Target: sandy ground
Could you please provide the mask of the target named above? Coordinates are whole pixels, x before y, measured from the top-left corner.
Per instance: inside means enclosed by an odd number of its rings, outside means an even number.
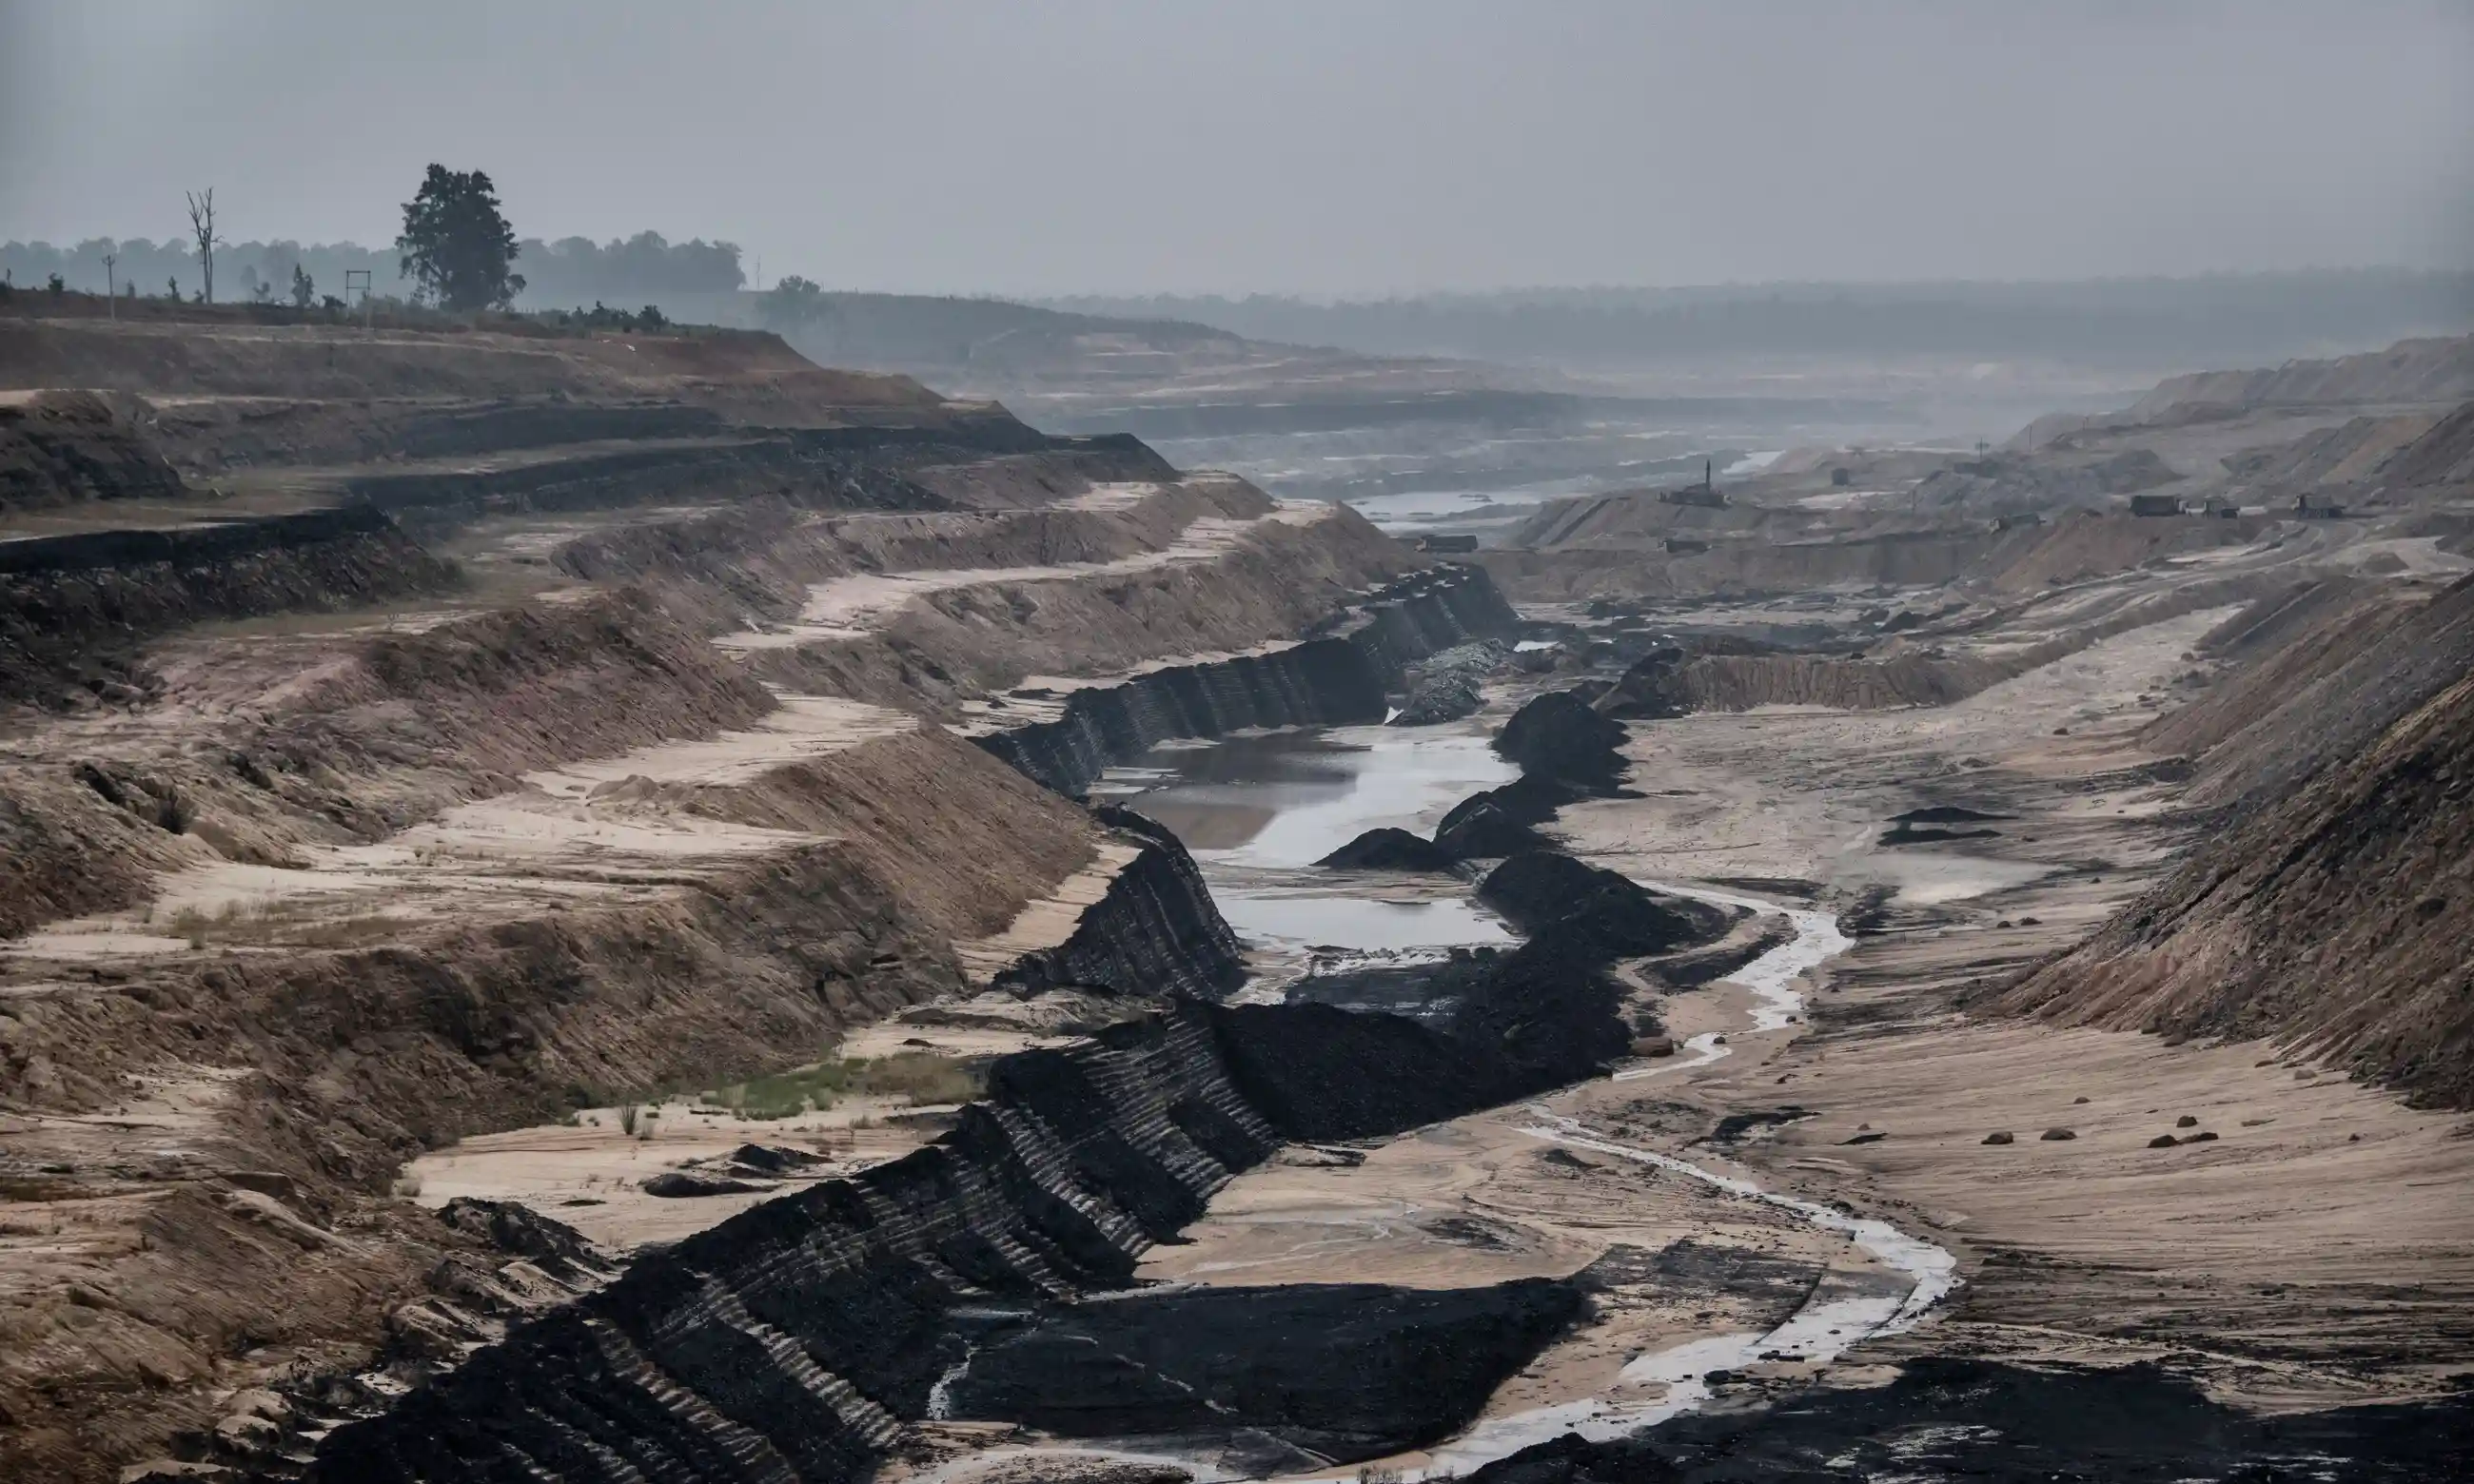
[[[768,771],[917,729],[916,718],[882,707],[825,698],[789,697],[758,727],[710,739],[669,743],[528,775],[515,791],[460,806],[378,844],[305,848],[297,862],[281,867],[218,860],[162,877],[156,901],[145,907],[57,922],[0,946],[0,957],[31,960],[181,953],[207,944],[249,951],[286,951],[306,945],[334,946],[355,932],[374,941],[417,924],[480,915],[506,916],[577,902],[641,898],[674,889],[676,872],[815,842],[818,836],[725,823],[677,808],[667,787],[749,783]]]
[[[1887,887],[1886,926],[1834,964],[1811,1034],[1733,1037],[1731,1061],[1660,1079],[1666,1090],[1730,1113],[1797,1106],[1817,1113],[1746,1147],[1745,1160],[1779,1178],[1882,1209],[1960,1254],[1970,1281],[1942,1322],[1901,1345],[2080,1358],[2179,1353],[2216,1388],[2260,1405],[2302,1404],[2416,1393],[2474,1361],[2474,1125],[2324,1074],[2268,1043],[2167,1045],[2151,1037],[1973,1021],[1952,1008],[1950,993],[2063,947],[2132,898],[2166,866],[2184,837],[2130,734],[2152,714],[2192,643],[2223,614],[2206,611],[2130,633],[1940,710],[1702,716],[1633,727],[1636,779],[1652,797],[1567,809],[1561,827],[1579,849],[1639,875],[1801,877],[1843,903]],[[1890,815],[1928,803],[1959,803],[2007,815],[1991,837],[1907,847],[1878,843]],[[1707,1026],[1686,997],[1668,1009],[1679,1035]],[[2159,1134],[2219,1138],[2151,1150]],[[1858,1129],[1886,1137],[1849,1147]]]
[[[829,1109],[780,1119],[754,1120],[686,1098],[655,1105],[631,1137],[614,1108],[583,1110],[571,1120],[475,1137],[420,1158],[408,1170],[406,1188],[433,1207],[460,1195],[521,1202],[571,1223],[595,1241],[617,1250],[679,1239],[808,1182],[848,1175],[918,1147],[947,1126],[935,1110],[917,1110],[905,1100],[846,1095]],[[989,1058],[1067,1040],[1041,1027],[1071,1013],[1072,1006],[1028,1005],[1011,995],[992,993],[934,1009],[938,1014],[874,1022],[846,1037],[835,1051],[848,1060],[876,1060],[912,1052],[964,1059]],[[1045,897],[1027,904],[1002,933],[956,944],[967,972],[981,986],[1025,952],[1055,945],[1072,934],[1084,908],[1099,899],[1139,849],[1114,839],[1102,841],[1091,861]],[[666,1199],[644,1193],[640,1182],[665,1170],[717,1160],[746,1142],[794,1147],[828,1157],[773,1187],[741,1193]]]
[[[919,1147],[946,1126],[937,1110],[919,1110],[899,1099],[847,1097],[828,1110],[774,1120],[751,1120],[682,1098],[642,1106],[635,1135],[625,1132],[618,1108],[583,1109],[574,1125],[552,1124],[472,1137],[419,1159],[407,1170],[400,1188],[432,1208],[458,1197],[519,1201],[575,1228],[595,1242],[616,1252],[684,1237],[805,1184],[849,1175]],[[721,1159],[747,1142],[785,1147],[823,1157],[783,1181],[755,1191],[675,1198],[649,1196],[641,1182],[664,1172]]]
[[[954,568],[886,573],[857,573],[813,585],[796,622],[721,635],[715,642],[725,649],[741,651],[789,647],[858,636],[884,627],[903,609],[922,597],[961,587],[1025,584],[1134,573],[1184,562],[1214,561],[1231,552],[1265,522],[1304,525],[1334,516],[1339,508],[1328,503],[1290,501],[1255,520],[1209,515],[1193,521],[1169,546],[1107,562],[988,568]]]

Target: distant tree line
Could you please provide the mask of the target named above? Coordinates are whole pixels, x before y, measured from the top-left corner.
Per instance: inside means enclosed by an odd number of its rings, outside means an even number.
[[[738,245],[697,239],[672,244],[654,231],[601,245],[578,236],[546,243],[536,238],[517,241],[515,263],[525,284],[515,304],[523,309],[570,309],[600,302],[656,304],[683,294],[724,294],[745,284]],[[369,249],[353,243],[310,244],[281,239],[218,244],[214,253],[217,301],[319,302],[343,294],[346,270],[370,272],[376,294],[410,298],[416,285],[400,275],[401,252],[393,245]],[[0,245],[0,273],[19,290],[40,289],[57,274],[68,289],[100,294],[107,290],[106,254],[117,258],[108,277],[123,291],[159,299],[176,280],[182,299],[192,299],[203,285],[194,244],[171,237],[158,242],[141,238],[93,238],[70,246],[12,241]],[[303,277],[310,299],[300,300]]]
[[[2419,334],[2461,334],[2474,329],[2474,273],[2362,269],[2047,282],[1795,283],[1668,289],[1541,289],[1325,301],[1285,297],[1088,297],[1040,300],[1049,307],[1085,314],[1197,322],[1251,338],[1388,354],[1619,361],[1718,354],[1896,353],[1984,356],[2056,355],[2095,362],[2152,363],[2156,358],[2229,365],[2305,354],[2328,346],[2355,347]]]

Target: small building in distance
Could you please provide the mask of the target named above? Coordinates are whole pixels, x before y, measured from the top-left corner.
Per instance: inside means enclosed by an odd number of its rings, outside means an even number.
[[[1414,540],[1415,549],[1426,553],[1474,553],[1478,548],[1478,538],[1474,535],[1457,535],[1428,534],[1419,536]]]
[[[2141,517],[2178,516],[2185,513],[2181,502],[2175,496],[2156,494],[2133,494],[2130,499],[2130,508],[2132,515]]]
[[[2294,510],[2295,516],[2305,519],[2331,519],[2341,518],[2345,513],[2345,507],[2323,498],[2316,498],[2308,493],[2296,495]]]

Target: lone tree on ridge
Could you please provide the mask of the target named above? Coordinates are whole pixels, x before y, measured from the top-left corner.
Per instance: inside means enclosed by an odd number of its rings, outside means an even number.
[[[403,205],[403,228],[397,242],[402,275],[418,283],[418,294],[451,311],[506,308],[524,286],[525,278],[509,271],[518,251],[515,234],[501,211],[493,182],[482,171],[453,172],[432,162],[414,200]]]

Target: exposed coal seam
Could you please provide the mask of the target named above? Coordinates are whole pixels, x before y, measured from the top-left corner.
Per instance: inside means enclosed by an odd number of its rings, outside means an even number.
[[[449,591],[459,582],[455,566],[424,551],[381,511],[348,507],[173,529],[90,532],[0,543],[0,700],[55,705],[64,689],[77,685],[105,695],[149,682],[136,661],[140,640],[184,624],[302,610],[338,610],[384,597]]]
[[[640,1260],[609,1285],[518,1328],[382,1413],[328,1434],[308,1475],[320,1479],[437,1481],[554,1476],[583,1480],[861,1479],[907,1423],[938,1413],[1015,1416],[1087,1434],[1155,1425],[1240,1428],[1325,1459],[1367,1457],[1443,1437],[1581,1310],[1572,1282],[1506,1283],[1422,1307],[1404,1292],[1347,1285],[1287,1287],[1244,1298],[1156,1295],[1100,1318],[1077,1301],[1129,1285],[1141,1252],[1201,1216],[1213,1192],[1286,1141],[1377,1137],[1540,1092],[1599,1072],[1629,1044],[1614,985],[1589,934],[1493,957],[1423,1020],[1314,1005],[1222,1006],[1203,998],[1238,976],[1235,943],[1182,846],[1149,820],[1112,808],[1103,818],[1144,842],[1144,852],[1063,945],[1026,957],[1000,979],[1019,991],[1066,984],[1181,996],[1166,1014],[1125,1022],[1076,1047],[1020,1053],[992,1065],[987,1092],[938,1142],[847,1181],[827,1182],[762,1205]],[[1234,1358],[1267,1340],[1241,1316],[1291,1311],[1300,1331],[1348,1336],[1303,1352],[1268,1386]],[[1467,624],[1439,600],[1431,613],[1357,623],[1344,645],[1370,673],[1378,642],[1395,655]],[[1072,1367],[1049,1363],[1097,1326],[1112,1333]],[[1179,1338],[1220,1332],[1223,1343],[1179,1348]]]
[[[1201,1216],[1215,1190],[1292,1138],[1391,1133],[1585,1076],[1622,1043],[1609,988],[1542,955],[1489,997],[1461,1008],[1448,1030],[1320,1007],[1179,1005],[1066,1049],[1027,1051],[993,1064],[988,1091],[940,1141],[891,1163],[771,1201],[639,1260],[611,1285],[520,1328],[377,1417],[342,1426],[322,1443],[309,1477],[332,1480],[482,1480],[547,1473],[576,1480],[861,1479],[905,1421],[927,1417],[934,1398],[1008,1396],[1023,1373],[1004,1358],[975,1391],[965,1362],[976,1340],[956,1311],[1027,1310],[1061,1334],[1093,1322],[1072,1301],[1130,1284],[1140,1253]],[[1265,1429],[1319,1453],[1364,1457],[1443,1436],[1579,1311],[1571,1284],[1531,1282],[1474,1291],[1429,1313],[1404,1298],[1389,1307],[1351,1284],[1282,1293],[1271,1307],[1315,1307],[1357,1335],[1278,1387],[1242,1386],[1223,1360],[1249,1341],[1237,1330],[1194,1352],[1186,1382],[1226,1425]],[[1101,1426],[1170,1406],[1156,1391],[1105,1365],[1056,1378],[1044,1408]],[[1179,1304],[1153,1304],[1172,1335],[1199,1323]],[[1124,1343],[1151,1351],[1164,1341],[1128,1333]]]
[[[1384,720],[1387,695],[1399,684],[1410,663],[1475,637],[1508,634],[1518,618],[1482,569],[1448,565],[1419,572],[1381,588],[1323,634],[1272,653],[1152,671],[1117,685],[1076,691],[1059,718],[980,737],[979,744],[1053,791],[1080,798],[1109,766],[1130,760],[1165,740],[1215,737],[1250,728],[1376,724]]]
[[[2282,1416],[2255,1416],[2209,1399],[2195,1383],[2148,1361],[2112,1369],[2044,1365],[2034,1369],[1972,1359],[1931,1356],[1902,1360],[1898,1377],[1882,1387],[1812,1388],[1773,1403],[1690,1413],[1629,1438],[1592,1443],[1571,1433],[1496,1461],[1467,1476],[1470,1484],[1700,1484],[1750,1479],[1803,1484],[1891,1476],[1931,1484],[2038,1484],[2061,1478],[2153,1484],[2191,1478],[2342,1480],[2354,1484],[2394,1484],[2474,1475],[2474,1401],[2462,1397],[2413,1404],[2373,1404]]]
[[[1027,997],[1054,988],[1095,989],[1125,995],[1168,994],[1215,999],[1242,985],[1246,973],[1242,945],[1216,906],[1191,854],[1173,832],[1130,809],[1102,804],[1093,811],[1110,827],[1141,842],[1141,853],[1114,878],[1102,899],[1085,909],[1070,938],[1055,947],[1026,953],[995,977],[994,986]]]

